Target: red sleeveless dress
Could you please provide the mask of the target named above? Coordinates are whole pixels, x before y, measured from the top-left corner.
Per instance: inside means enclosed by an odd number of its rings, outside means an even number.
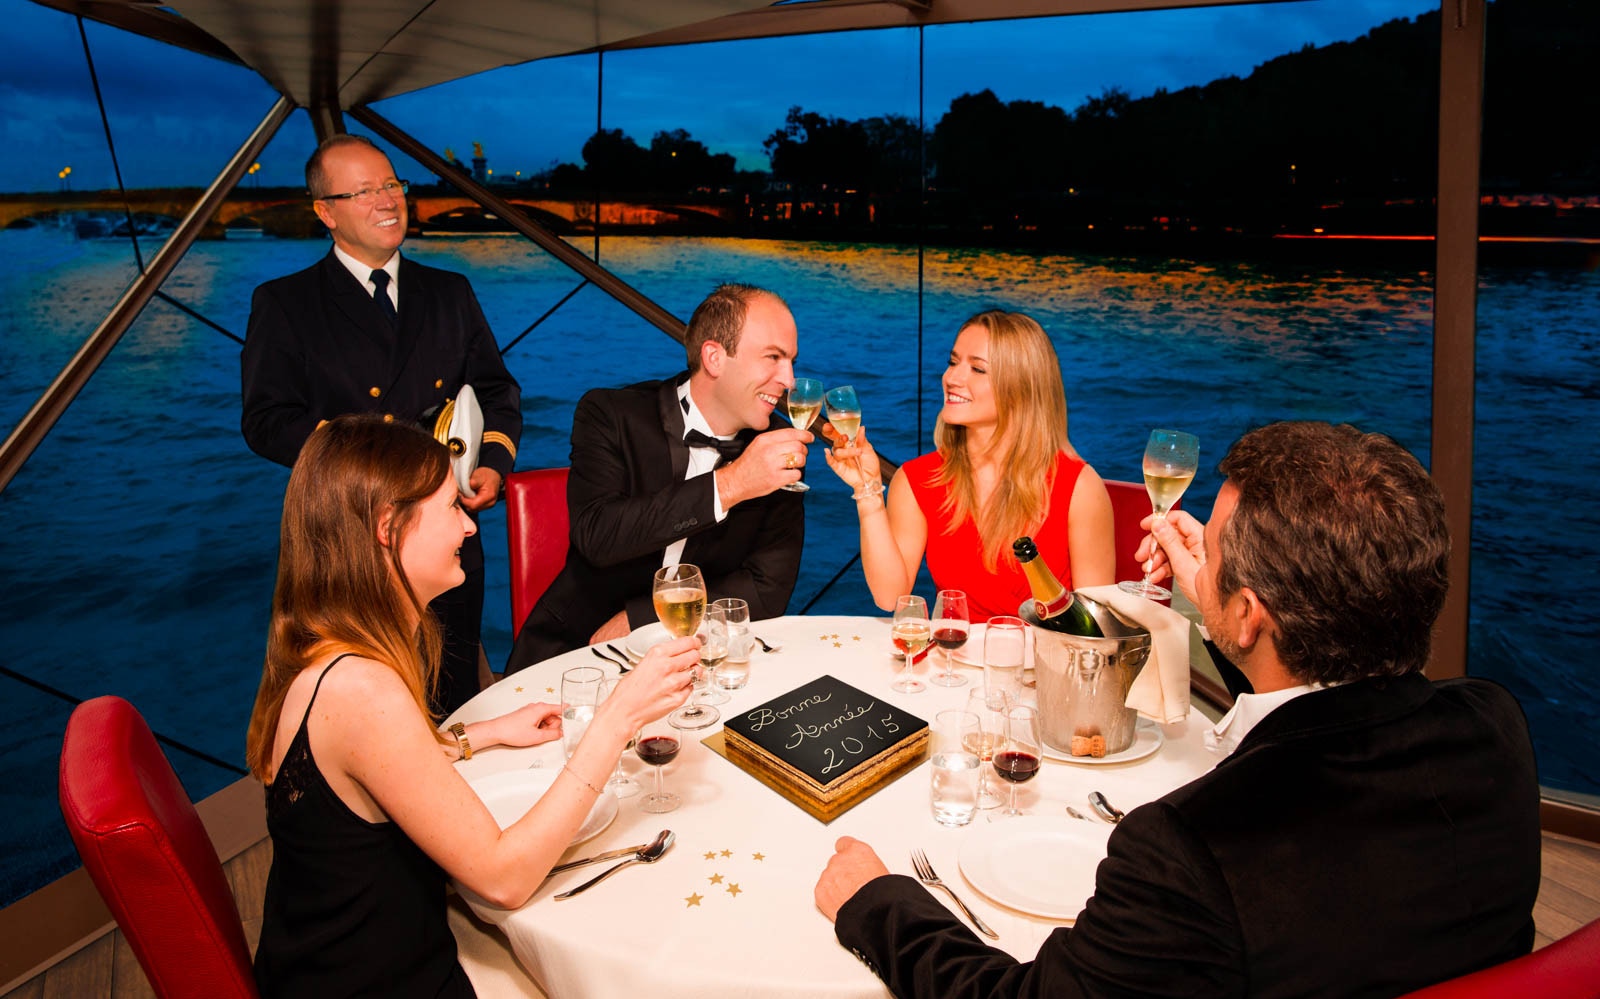
[[[1016,615],[1020,604],[1032,595],[1025,577],[1014,559],[1003,557],[996,571],[990,572],[983,566],[982,547],[975,523],[970,517],[952,528],[942,509],[949,487],[934,483],[944,463],[936,451],[916,458],[901,466],[928,526],[925,557],[929,571],[938,589],[959,589],[967,592],[972,622],[981,623],[994,616]],[[1086,463],[1059,452],[1052,468],[1053,479],[1047,518],[1032,534],[1041,556],[1065,587],[1072,588],[1068,530],[1068,515],[1075,484]]]

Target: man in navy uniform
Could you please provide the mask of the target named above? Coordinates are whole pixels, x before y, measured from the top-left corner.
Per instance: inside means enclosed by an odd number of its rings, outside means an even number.
[[[483,445],[462,507],[475,514],[494,505],[512,468],[521,432],[520,388],[503,364],[493,335],[465,276],[405,260],[398,251],[407,229],[406,183],[397,179],[388,158],[366,138],[338,134],[322,143],[306,164],[306,181],[315,211],[333,238],[331,253],[310,268],[257,287],[242,352],[243,434],[253,452],[291,467],[308,435],[322,422],[348,412],[374,412],[406,422],[418,422],[471,385],[484,413]],[[464,541],[461,556],[467,582],[431,603],[445,635],[436,707],[449,713],[477,692],[484,575],[481,539],[475,534]]]
[[[1481,679],[1430,681],[1424,675],[1432,626],[1446,596],[1449,543],[1440,493],[1415,458],[1387,437],[1323,423],[1279,423],[1245,434],[1219,466],[1226,479],[1204,530],[1187,512],[1144,523],[1160,542],[1157,578],[1169,569],[1200,610],[1211,639],[1248,679],[1252,688],[1206,736],[1220,760],[1210,773],[1126,815],[1111,835],[1093,894],[1071,929],[1057,929],[1027,964],[984,945],[913,880],[893,875],[866,844],[844,837],[816,887],[817,907],[836,924],[836,934],[900,996],[1376,997],[1397,995],[1529,952],[1541,851],[1537,778],[1525,717],[1507,690]]]

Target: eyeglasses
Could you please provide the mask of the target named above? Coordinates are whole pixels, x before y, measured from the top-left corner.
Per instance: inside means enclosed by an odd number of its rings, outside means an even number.
[[[365,207],[376,203],[380,196],[385,194],[397,200],[409,191],[409,182],[404,180],[386,182],[377,189],[369,188],[349,193],[324,195],[312,200],[334,201],[347,199],[359,206]]]

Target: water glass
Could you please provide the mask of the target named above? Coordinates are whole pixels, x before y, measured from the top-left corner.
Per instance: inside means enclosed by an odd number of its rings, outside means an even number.
[[[639,783],[625,773],[622,763],[622,754],[619,754],[616,765],[604,787],[620,799],[636,795],[641,789]],[[602,703],[612,695],[621,681],[619,677],[609,677],[601,684],[600,701]],[[631,740],[624,750],[634,748]]]
[[[715,680],[723,689],[730,690],[743,688],[748,681],[751,653],[754,641],[750,623],[750,614],[747,602],[740,598],[725,597],[714,601],[713,607],[721,608],[726,622],[728,651],[726,659],[717,671]]]
[[[729,649],[725,611],[723,607],[713,604],[706,607],[698,634],[701,644],[700,651],[703,679],[696,683],[696,689],[693,698],[696,703],[704,705],[715,705],[727,703],[730,698],[715,678],[727,655]]]
[[[601,689],[605,675],[602,669],[592,666],[581,666],[567,669],[563,672],[561,682],[562,720],[562,741],[565,755],[569,760],[574,753],[596,711],[601,698]]]
[[[980,718],[972,712],[952,709],[937,712],[932,734],[931,803],[933,818],[942,825],[955,827],[969,824],[977,811],[982,761],[975,750],[981,734]]]
[[[983,657],[986,687],[1005,695],[1013,703],[1020,699],[1025,660],[1027,625],[1022,619],[1010,615],[990,618],[985,628]]]

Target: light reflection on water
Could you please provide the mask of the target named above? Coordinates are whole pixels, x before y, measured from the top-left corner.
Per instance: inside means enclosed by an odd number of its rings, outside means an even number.
[[[602,241],[601,261],[681,317],[717,282],[738,279],[778,289],[792,304],[802,333],[798,371],[861,390],[868,430],[886,454],[902,459],[927,449],[945,357],[960,320],[986,306],[1025,309],[1045,323],[1064,362],[1073,442],[1107,478],[1134,479],[1149,427],[1175,424],[1201,436],[1203,469],[1186,504],[1203,515],[1219,485],[1211,470],[1225,445],[1254,424],[1285,417],[1339,420],[1387,432],[1428,460],[1432,276],[1405,268],[1077,257],[929,247],[924,254],[920,331],[916,248],[766,241],[617,238]],[[250,455],[238,434],[238,345],[155,301],[0,500],[0,558],[8,583],[0,597],[0,629],[9,668],[81,698],[114,691],[129,698],[163,731],[225,760],[238,761],[259,667],[275,557],[277,511],[287,472]],[[1486,270],[1481,283],[1472,669],[1511,685],[1534,720],[1546,782],[1597,791],[1600,780],[1581,748],[1595,744],[1595,694],[1575,667],[1599,632],[1585,569],[1595,564],[1595,534],[1566,515],[1574,447],[1563,432],[1596,425],[1600,384],[1592,335],[1600,276],[1583,270]],[[15,266],[0,275],[0,424],[14,425],[134,276],[126,243],[78,241],[54,229],[0,232],[0,247]],[[519,468],[565,465],[572,405],[585,388],[664,375],[682,368],[682,348],[590,287],[507,357],[524,388],[525,433]],[[0,875],[0,903],[75,863],[53,807],[54,759],[67,708],[7,678],[0,739],[0,802],[10,813],[0,852],[16,862]],[[468,273],[503,344],[579,282],[521,239],[482,238],[408,243],[417,258]],[[317,260],[326,243],[267,240],[196,245],[165,291],[242,336],[253,285]],[[855,519],[844,489],[813,453],[806,553],[793,610],[810,601],[855,550]],[[491,562],[485,626],[491,661],[501,662],[510,645],[503,517],[496,511],[483,524]],[[871,606],[854,568],[814,608],[822,613],[862,613]],[[230,782],[234,775],[177,752],[173,760],[196,798]],[[1533,591],[1543,600],[1541,620],[1566,622],[1562,630],[1527,627],[1516,598]]]

